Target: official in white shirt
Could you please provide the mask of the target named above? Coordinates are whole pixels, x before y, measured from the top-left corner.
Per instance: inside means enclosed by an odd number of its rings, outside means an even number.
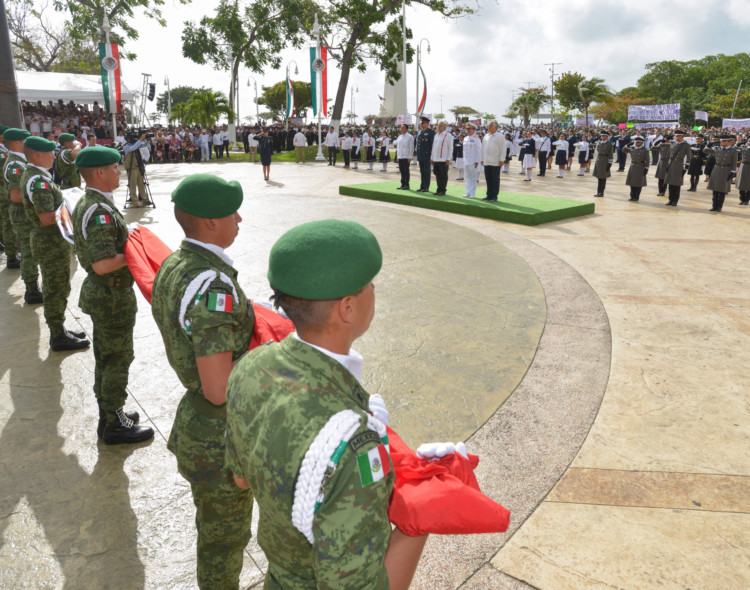
[[[343,138],[341,139],[340,144],[341,149],[344,162],[344,168],[346,169],[350,168],[350,159],[351,151],[353,144],[353,140],[350,135],[349,131],[346,131]]]
[[[504,163],[506,152],[506,141],[504,135],[498,131],[498,124],[493,120],[489,125],[488,133],[485,135],[482,146],[482,159],[481,163],[484,167],[485,178],[487,185],[487,197],[482,201],[492,202],[496,202],[500,186],[500,175],[501,163]]]
[[[296,155],[296,162],[304,164],[306,160],[305,157],[305,149],[307,142],[305,135],[298,129],[296,133],[293,138],[293,146],[295,147]]]
[[[338,134],[335,132],[334,127],[331,126],[328,131],[325,138],[324,145],[326,146],[328,154],[328,166],[335,166],[338,148],[339,141]]]
[[[472,123],[467,123],[467,135],[463,142],[463,152],[465,183],[465,191],[464,198],[474,198],[479,175],[479,165],[482,159],[482,143],[476,135],[476,126]]]
[[[437,189],[434,194],[438,196],[445,196],[447,185],[449,164],[452,159],[453,149],[453,136],[446,129],[445,123],[441,121],[438,125],[438,131],[435,135],[433,140],[431,158],[431,162],[436,179]]]
[[[411,158],[414,151],[414,136],[408,132],[408,126],[402,123],[401,128],[401,134],[396,140],[396,157],[398,162],[399,170],[401,177],[401,186],[398,187],[399,190],[409,190],[410,175],[410,171],[409,167]]]

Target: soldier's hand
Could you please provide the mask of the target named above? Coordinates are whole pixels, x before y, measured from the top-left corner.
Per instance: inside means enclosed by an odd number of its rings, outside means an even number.
[[[468,460],[468,456],[465,444],[462,441],[455,444],[451,442],[443,442],[441,443],[427,443],[423,444],[417,449],[416,454],[421,458],[430,461],[436,461],[443,458],[448,455],[454,454],[457,452]]]

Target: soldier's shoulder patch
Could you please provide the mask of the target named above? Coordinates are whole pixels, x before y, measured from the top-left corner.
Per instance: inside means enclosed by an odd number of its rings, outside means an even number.
[[[34,189],[47,190],[51,189],[51,184],[48,182],[44,180],[40,180],[36,182],[35,182],[33,187]]]
[[[208,310],[210,311],[225,312],[232,312],[233,308],[233,296],[229,294],[215,291],[209,291],[206,293],[198,296],[199,300],[205,298]]]
[[[350,438],[349,445],[355,454],[364,446],[371,443],[380,444],[380,439],[377,433],[371,430],[368,430]]]
[[[390,457],[384,444],[381,444],[367,452],[357,455],[357,462],[362,486],[366,487],[381,480],[390,472],[391,468]]]

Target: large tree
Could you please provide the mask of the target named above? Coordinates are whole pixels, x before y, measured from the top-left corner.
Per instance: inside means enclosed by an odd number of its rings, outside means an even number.
[[[367,68],[368,60],[372,60],[385,72],[387,81],[397,81],[400,77],[399,64],[402,60],[402,30],[401,17],[403,0],[329,0],[317,2],[321,10],[320,21],[323,44],[329,48],[329,54],[341,70],[341,74],[331,117],[331,122],[337,129],[341,120],[345,101],[351,68],[364,72]],[[460,0],[405,0],[410,7],[420,6],[449,18],[457,18],[474,12]],[[407,47],[407,64],[412,61],[414,50],[409,43]],[[411,29],[407,28],[406,39],[412,39]]]
[[[506,116],[512,117],[517,116],[522,116],[524,126],[528,126],[533,115],[539,113],[543,104],[550,100],[550,96],[546,93],[546,86],[539,86],[537,87],[520,88],[521,94],[515,98]]]
[[[188,102],[194,96],[200,92],[207,90],[205,87],[197,88],[189,86],[177,86],[169,92],[165,91],[158,95],[156,102],[156,108],[158,112],[167,114],[169,109],[169,99],[171,94],[171,99],[172,109],[174,110],[177,105]]]
[[[204,90],[193,96],[186,106],[184,113],[181,113],[183,123],[190,124],[198,124],[204,128],[213,127],[222,116],[226,116],[229,121],[234,120],[234,114],[225,95],[220,92],[214,92],[210,90]]]
[[[642,95],[638,88],[634,87],[628,87],[612,95],[609,99],[591,107],[591,111],[596,118],[602,119],[611,124],[627,123],[628,119],[628,110],[631,105],[642,105],[653,104],[653,98]]]
[[[110,36],[111,41],[124,46],[127,39],[138,40],[140,31],[135,27],[136,13],[155,20],[162,26],[166,26],[166,20],[163,16],[160,7],[165,4],[165,0],[52,0],[56,10],[69,13],[70,19],[67,26],[73,39],[81,42],[97,39],[101,42],[105,42],[105,34],[100,30],[105,13],[113,30]],[[120,49],[120,56],[124,59],[134,59],[136,54]],[[181,4],[188,4],[191,0],[172,0]]]
[[[72,39],[66,23],[53,23],[48,2],[35,3],[29,0],[8,0],[6,8],[6,13],[14,60],[18,69],[46,72],[67,72],[83,74],[94,74],[100,71],[98,50],[92,42]]]
[[[269,87],[262,86],[263,93],[258,98],[258,103],[266,106],[273,112],[283,120],[286,118],[286,81],[283,80]],[[307,109],[312,108],[311,83],[297,80],[293,80],[294,90],[294,101],[295,109],[292,117],[305,117]]]
[[[592,77],[581,82],[578,86],[578,90],[585,116],[584,121],[588,125],[588,115],[591,105],[595,103],[601,103],[609,101],[612,97],[612,93],[604,83],[603,79],[596,77]]]
[[[579,85],[586,80],[585,76],[577,72],[565,72],[558,77],[554,82],[555,97],[562,107],[569,110],[583,110],[583,103],[579,91]]]
[[[212,63],[216,68],[230,71],[229,106],[236,111],[235,100],[239,68],[242,64],[253,72],[261,73],[270,69],[277,69],[282,65],[279,52],[288,46],[299,47],[301,43],[302,24],[311,16],[313,6],[310,0],[285,0],[281,2],[274,0],[221,0],[214,16],[204,16],[199,23],[185,22],[182,38],[184,56],[199,64]]]
[[[465,116],[480,115],[480,111],[469,106],[455,106],[448,111],[453,114],[456,118],[458,120]]]

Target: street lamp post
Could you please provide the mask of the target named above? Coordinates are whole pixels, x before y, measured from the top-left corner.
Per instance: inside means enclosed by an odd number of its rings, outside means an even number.
[[[164,83],[165,84],[167,88],[168,108],[168,123],[170,122],[172,113],[172,112],[171,90],[168,76],[165,76]]]
[[[552,128],[555,129],[554,101],[554,90],[555,68],[556,65],[563,65],[560,61],[543,64],[551,66],[550,70],[551,74],[551,120]]]
[[[431,51],[430,43],[428,39],[424,38],[420,40],[417,46],[417,60],[416,83],[416,113],[419,117],[419,105],[420,101],[419,94],[419,78],[420,74],[421,54],[422,50],[421,49],[422,43],[426,41],[427,43],[427,49],[428,55]]]
[[[358,93],[358,86],[354,85],[351,89],[351,100],[350,125],[354,123],[356,118],[355,111],[355,101],[354,96],[355,92]]]
[[[295,70],[294,72],[297,76],[299,73],[297,62],[295,60],[291,60],[286,67],[286,78],[288,83],[290,72],[290,66],[293,62],[295,66]],[[286,125],[285,127],[287,131],[289,128],[289,119],[293,114],[293,108],[289,115],[286,119]],[[288,88],[287,91],[288,93]]]
[[[250,81],[252,78],[254,85],[255,96],[256,110],[256,124],[259,124],[259,108],[258,101],[257,82],[254,77],[250,76],[247,81],[247,86],[250,87]]]
[[[108,46],[110,42],[110,36],[111,28],[110,23],[106,14],[106,12],[103,16],[101,28],[105,35],[105,42]],[[117,131],[116,114],[117,106],[115,103],[114,105],[110,104],[110,108],[112,109],[112,137],[113,143],[117,136]]]

